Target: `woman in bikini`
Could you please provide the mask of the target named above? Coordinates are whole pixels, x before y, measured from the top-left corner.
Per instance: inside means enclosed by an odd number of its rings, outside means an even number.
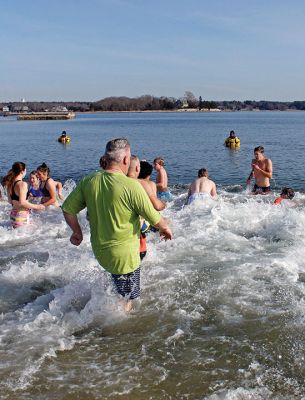
[[[17,228],[21,226],[26,225],[31,223],[31,209],[40,210],[44,210],[45,206],[41,204],[33,204],[28,201],[28,186],[26,182],[23,182],[23,178],[25,177],[26,173],[26,165],[22,162],[15,162],[12,166],[11,170],[8,171],[7,175],[3,177],[2,183],[3,187],[5,187],[7,191],[9,204],[12,204],[12,209],[10,215],[10,217],[13,228]]]
[[[44,163],[42,163],[37,169],[37,175],[40,181],[40,184],[39,188],[42,194],[42,196],[41,203],[45,206],[53,205],[58,206],[56,195],[56,182],[49,176],[50,170],[48,166]]]

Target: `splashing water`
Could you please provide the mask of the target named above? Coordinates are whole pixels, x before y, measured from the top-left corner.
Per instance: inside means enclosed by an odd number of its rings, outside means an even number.
[[[110,277],[98,264],[92,253],[85,210],[79,216],[85,234],[83,244],[78,249],[69,243],[70,230],[64,222],[60,209],[52,209],[34,214],[34,225],[13,230],[8,223],[10,205],[0,201],[0,304],[1,316],[0,355],[2,363],[0,388],[3,399],[40,399],[43,392],[45,398],[60,398],[107,399],[149,398],[154,399],[184,398],[193,399],[258,399],[279,398],[300,399],[304,394],[304,358],[305,232],[304,194],[297,193],[294,207],[272,205],[274,196],[250,196],[239,187],[222,188],[218,200],[184,206],[186,198],[185,188],[176,188],[174,200],[163,213],[171,220],[175,240],[164,242],[154,233],[148,234],[148,254],[142,265],[142,295],[136,311],[128,316],[124,313],[117,295],[113,292]],[[63,186],[65,198],[76,184],[70,180]]]

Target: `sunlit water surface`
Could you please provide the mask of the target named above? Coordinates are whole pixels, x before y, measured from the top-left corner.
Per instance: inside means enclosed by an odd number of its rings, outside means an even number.
[[[54,176],[66,182],[64,190],[66,196],[81,176],[98,168],[98,161],[106,142],[112,137],[127,136],[139,157],[151,160],[158,155],[163,155],[167,162],[174,199],[163,213],[171,222],[175,240],[163,243],[155,232],[148,235],[148,254],[142,265],[142,296],[133,313],[126,316],[112,288],[109,275],[101,269],[92,254],[85,211],[79,216],[85,233],[83,244],[78,249],[69,244],[69,231],[58,208],[33,214],[33,226],[13,230],[8,223],[10,204],[0,201],[0,307],[1,315],[0,348],[1,370],[0,391],[2,399],[207,399],[211,400],[272,399],[305,399],[304,333],[305,287],[305,204],[301,130],[305,120],[304,113],[232,113],[190,115],[164,114],[103,114],[80,116],[75,121],[33,122],[0,121],[1,159],[1,176],[17,158],[26,162],[29,170],[46,160],[50,165]],[[248,173],[253,147],[263,143],[275,164],[274,194],[267,196],[250,196],[243,182]],[[219,200],[185,206],[187,186],[201,166],[207,166],[219,186]],[[281,186],[290,183],[297,191],[294,204],[271,205]],[[231,152],[220,145],[229,129],[235,129],[242,139],[240,152]],[[72,136],[71,145],[64,147],[55,141],[63,128]],[[287,136],[293,145],[288,148]]]

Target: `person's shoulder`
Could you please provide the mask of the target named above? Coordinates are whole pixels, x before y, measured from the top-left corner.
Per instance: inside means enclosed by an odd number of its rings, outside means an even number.
[[[88,174],[86,175],[81,178],[77,186],[82,186],[87,184],[91,182],[93,182],[105,171],[95,171]]]
[[[23,188],[27,188],[28,186],[27,182],[19,180],[21,181],[17,182],[16,181],[15,187]]]
[[[156,190],[157,186],[155,182],[150,180],[145,182],[147,183],[147,184],[151,189]]]
[[[138,179],[128,177],[124,175],[124,178],[123,178],[127,187],[133,190],[134,189],[139,189],[143,188],[143,186],[139,181]]]

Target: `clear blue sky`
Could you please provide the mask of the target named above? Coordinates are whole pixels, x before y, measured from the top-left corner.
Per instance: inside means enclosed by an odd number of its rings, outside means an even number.
[[[139,96],[145,94],[181,97],[185,91],[190,91],[206,100],[305,100],[305,0],[257,0],[253,1],[237,0],[210,1],[202,0],[92,0],[84,1],[74,0],[50,1],[18,0],[12,1],[0,0],[0,30],[1,46],[0,69],[0,101],[37,100],[96,100],[113,95]]]

